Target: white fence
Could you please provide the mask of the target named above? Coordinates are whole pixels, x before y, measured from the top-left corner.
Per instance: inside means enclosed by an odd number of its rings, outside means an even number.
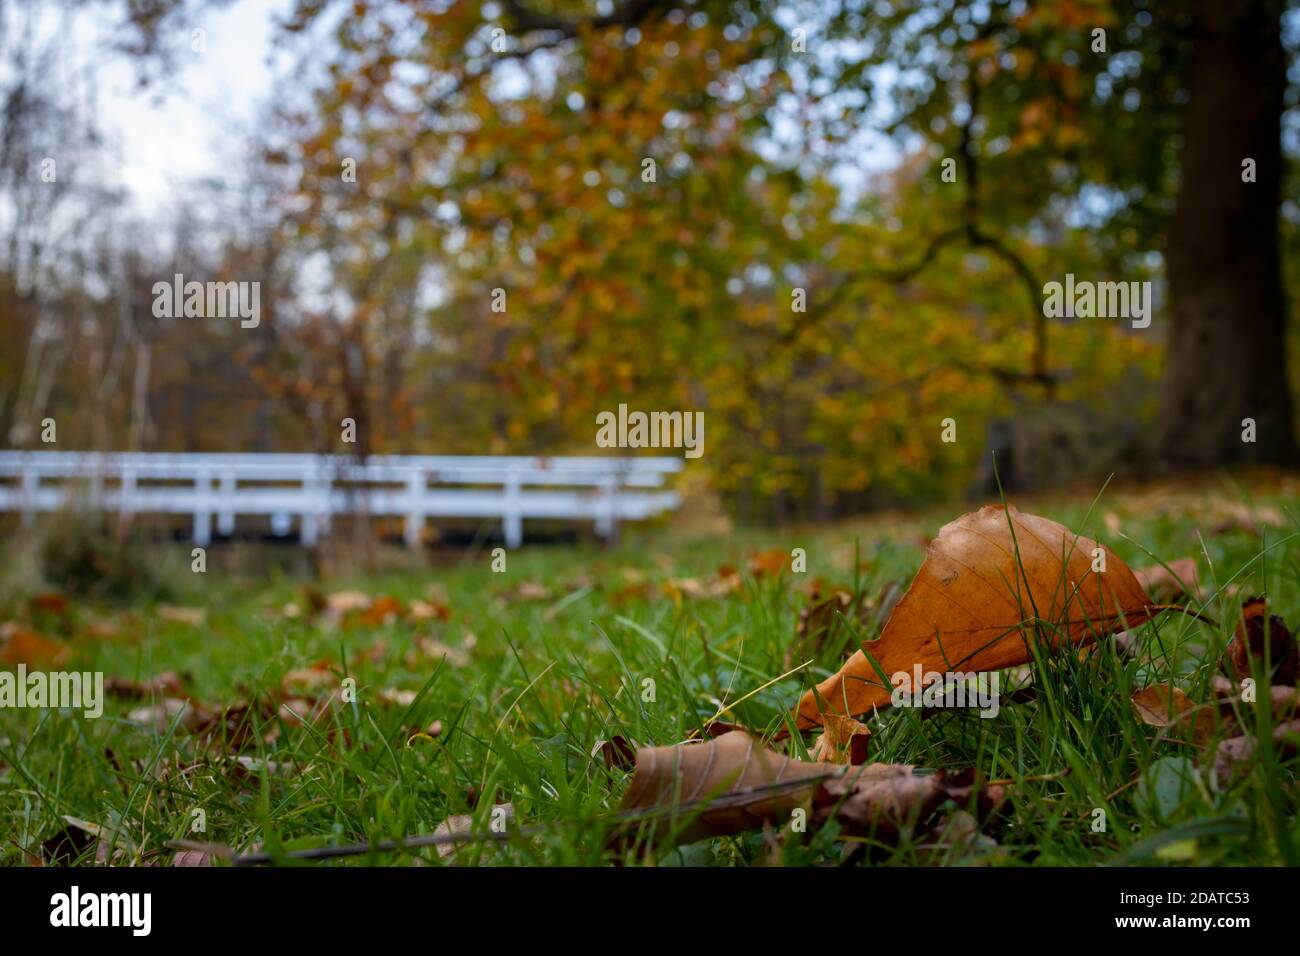
[[[612,537],[621,521],[644,519],[677,507],[678,495],[664,488],[667,476],[682,469],[682,459],[670,458],[435,456],[374,456],[367,459],[301,454],[199,454],[0,451],[0,511],[20,511],[28,521],[34,513],[79,506],[125,514],[192,514],[194,543],[205,546],[211,541],[214,521],[219,534],[232,534],[238,515],[270,516],[272,531],[287,536],[297,516],[301,543],[311,546],[327,529],[332,515],[349,514],[403,518],[405,539],[412,547],[419,543],[426,518],[500,518],[508,547],[522,544],[524,518],[593,520],[598,534]]]

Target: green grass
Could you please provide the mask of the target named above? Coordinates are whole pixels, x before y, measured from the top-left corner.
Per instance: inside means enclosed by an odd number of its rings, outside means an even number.
[[[515,807],[506,838],[463,847],[458,863],[609,865],[607,817],[616,810],[630,775],[592,754],[594,744],[617,735],[650,746],[696,737],[714,716],[770,734],[789,725],[789,711],[805,688],[838,668],[838,647],[826,646],[813,664],[779,681],[809,578],[849,586],[857,573],[868,596],[909,581],[923,558],[923,543],[962,508],[825,527],[704,537],[669,531],[634,533],[617,549],[547,546],[512,553],[506,573],[492,573],[486,549],[440,566],[316,584],[325,593],[351,588],[402,600],[445,599],[450,620],[341,627],[321,617],[285,615],[286,603],[306,604],[304,583],[288,576],[248,580],[213,568],[180,584],[183,599],[208,611],[201,625],[164,620],[149,605],[72,603],[66,616],[51,620],[16,604],[6,616],[67,639],[76,655],[66,666],[139,680],[176,670],[198,702],[214,709],[276,690],[287,672],[328,660],[337,670],[325,692],[349,675],[358,695],[315,727],[273,717],[248,745],[134,723],[127,715],[148,702],[110,698],[100,720],[47,710],[0,710],[0,864],[23,865],[71,816],[118,832],[119,863],[167,862],[166,842],[190,838],[273,853],[430,834],[447,816],[472,812],[486,831],[493,795]],[[1009,812],[989,831],[996,841],[933,850],[920,837],[869,847],[873,864],[1300,864],[1295,760],[1279,760],[1267,745],[1244,774],[1224,790],[1214,786],[1203,750],[1138,721],[1128,700],[1133,688],[1173,679],[1196,702],[1204,701],[1242,595],[1263,593],[1293,628],[1300,624],[1300,575],[1293,503],[1284,486],[1263,494],[1233,485],[1193,493],[1281,510],[1291,528],[1214,530],[1213,515],[1184,513],[1159,492],[1136,498],[1111,490],[1090,513],[1088,498],[1012,499],[1019,506],[1101,539],[1132,566],[1196,555],[1212,598],[1203,609],[1219,626],[1168,613],[1139,631],[1141,654],[1125,657],[1107,640],[1094,655],[1045,654],[1032,665],[1036,700],[1004,704],[995,720],[956,710],[922,721],[913,710],[885,710],[872,722],[871,759],[934,768],[973,768],[1010,784]],[[805,840],[759,831],[623,858],[667,865],[817,864],[838,862],[845,846],[833,825]],[[721,564],[742,568],[759,548],[807,549],[808,573],[753,577],[730,595],[672,598],[659,585],[671,578],[716,579]],[[427,848],[363,853],[347,861],[400,865],[447,862]],[[418,635],[465,650],[469,660],[436,660],[411,650]],[[553,594],[542,601],[518,597],[520,582],[542,583]],[[796,736],[780,746],[805,759],[813,738]],[[1107,531],[1102,516],[1113,508],[1122,516],[1123,538]],[[206,813],[206,833],[190,832],[195,808]],[[416,692],[415,702],[384,702],[391,691]],[[1106,810],[1106,831],[1093,832],[1094,807]],[[95,622],[118,629],[112,638],[89,633]],[[411,736],[440,720],[439,736]]]

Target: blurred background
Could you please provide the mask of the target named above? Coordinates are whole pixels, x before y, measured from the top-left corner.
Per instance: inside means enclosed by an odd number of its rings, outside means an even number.
[[[40,421],[57,420],[59,449],[474,454],[595,454],[596,413],[618,407],[705,412],[705,456],[688,464],[686,482],[742,523],[816,520],[993,489],[991,451],[1009,489],[1236,465],[1294,463],[1297,333],[1287,314],[1300,288],[1297,105],[1300,14],[1273,0],[962,2],[547,0],[340,2],[0,0],[0,435],[5,448],[41,448]],[[1073,273],[1078,280],[1152,283],[1154,319],[1144,330],[1121,318],[1044,318],[1043,286]],[[261,321],[155,317],[153,285],[179,272],[188,280],[260,282]],[[340,444],[341,419],[356,420],[357,445]],[[943,419],[955,420],[956,442],[940,442]],[[1242,442],[1242,419],[1255,420],[1256,441]]]

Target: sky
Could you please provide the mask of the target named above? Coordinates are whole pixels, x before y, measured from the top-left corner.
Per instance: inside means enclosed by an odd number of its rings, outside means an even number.
[[[239,162],[240,130],[254,123],[271,94],[276,77],[286,69],[285,57],[275,56],[275,21],[289,12],[289,0],[238,0],[225,7],[200,11],[194,24],[204,30],[202,52],[193,52],[189,41],[174,44],[178,52],[174,69],[141,90],[135,65],[118,56],[97,58],[99,120],[122,165],[122,180],[140,209],[146,213],[163,211],[179,186],[206,178],[221,178],[223,170]],[[89,57],[111,35],[117,8],[92,8],[83,15],[78,33],[78,56]]]

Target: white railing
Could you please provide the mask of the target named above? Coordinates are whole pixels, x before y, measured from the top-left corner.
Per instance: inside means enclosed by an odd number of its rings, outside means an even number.
[[[612,537],[621,521],[644,519],[675,508],[680,501],[673,491],[663,490],[667,476],[682,469],[680,458],[433,456],[373,456],[367,459],[303,454],[0,452],[0,511],[20,511],[28,522],[33,514],[78,506],[126,514],[187,514],[193,517],[193,541],[201,546],[211,543],[214,519],[218,534],[231,535],[238,515],[270,516],[272,531],[286,536],[297,516],[301,543],[311,546],[328,530],[331,515],[349,514],[403,518],[406,543],[418,545],[427,518],[500,518],[508,547],[522,544],[524,518],[594,520],[598,535]]]

